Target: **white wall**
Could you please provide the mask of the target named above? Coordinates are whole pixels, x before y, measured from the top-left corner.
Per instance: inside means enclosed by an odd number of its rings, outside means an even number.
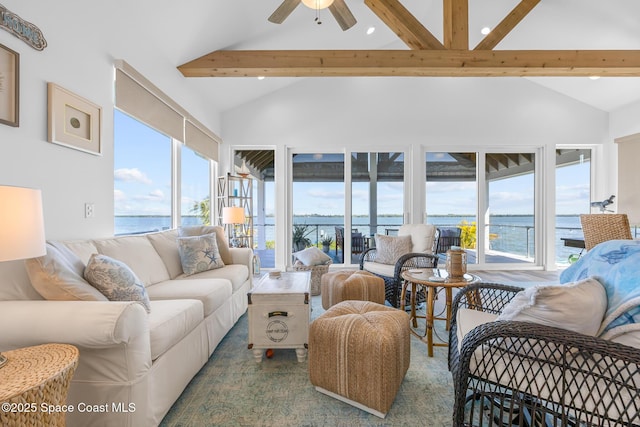
[[[136,3],[123,0],[101,2],[81,0],[45,1],[3,0],[5,7],[41,29],[48,43],[43,52],[36,51],[6,31],[0,31],[0,43],[20,53],[20,126],[16,128],[0,125],[0,185],[28,186],[42,189],[47,239],[66,239],[108,236],[113,234],[113,59],[124,59],[216,133],[220,126],[218,113],[207,110],[206,106],[186,84],[186,80],[164,54],[161,46],[154,46],[154,41],[146,39],[140,23],[130,12]],[[53,82],[97,104],[102,106],[102,156],[95,156],[47,142],[47,82]],[[84,202],[94,202],[96,215],[93,219],[84,219]]]

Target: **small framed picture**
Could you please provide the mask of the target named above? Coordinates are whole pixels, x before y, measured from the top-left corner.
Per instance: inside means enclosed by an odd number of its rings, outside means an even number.
[[[0,123],[11,126],[19,127],[19,54],[16,52],[0,44]]]
[[[51,142],[96,155],[101,155],[101,107],[53,83],[48,83],[48,140]]]

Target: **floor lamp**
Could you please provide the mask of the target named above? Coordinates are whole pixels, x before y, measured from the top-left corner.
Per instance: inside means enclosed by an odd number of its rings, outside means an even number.
[[[0,262],[38,257],[46,254],[44,226],[42,209],[41,190],[9,186],[0,186]],[[7,363],[7,358],[0,353],[0,368]]]
[[[222,214],[222,220],[223,224],[227,224],[232,225],[232,229],[233,231],[231,241],[231,247],[240,247],[240,240],[237,234],[237,226],[240,224],[244,224],[245,220],[245,213],[244,208],[240,207],[224,207]]]

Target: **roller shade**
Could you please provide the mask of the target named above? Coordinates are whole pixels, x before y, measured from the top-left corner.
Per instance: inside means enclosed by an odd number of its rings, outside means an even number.
[[[217,135],[206,127],[136,70],[123,60],[116,60],[115,65],[116,70],[115,89],[115,106],[121,110],[161,132],[184,143],[199,154],[217,162],[219,145],[222,141]]]
[[[618,150],[618,179],[617,212],[627,214],[631,225],[640,225],[640,185],[640,170],[638,167],[638,159],[640,159],[640,134],[636,134],[616,139]]]
[[[185,143],[188,147],[202,155],[212,160],[218,161],[218,141],[212,138],[188,120],[185,123]]]
[[[159,99],[139,84],[121,70],[116,70],[116,107],[153,128],[173,138],[184,141],[184,117]]]

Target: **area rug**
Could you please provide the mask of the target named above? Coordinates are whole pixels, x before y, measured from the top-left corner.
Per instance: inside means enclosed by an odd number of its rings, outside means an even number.
[[[447,347],[436,347],[432,358],[427,356],[426,344],[412,336],[410,366],[392,407],[384,419],[379,418],[316,391],[308,379],[308,361],[298,363],[294,350],[277,350],[272,358],[256,363],[251,350],[247,350],[247,314],[245,314],[222,341],[208,362],[194,378],[163,420],[160,426],[279,426],[427,426],[432,427],[451,426],[453,394],[451,375],[447,368]],[[312,318],[317,317],[322,311],[320,296],[312,297]],[[446,336],[444,330],[439,333]]]

